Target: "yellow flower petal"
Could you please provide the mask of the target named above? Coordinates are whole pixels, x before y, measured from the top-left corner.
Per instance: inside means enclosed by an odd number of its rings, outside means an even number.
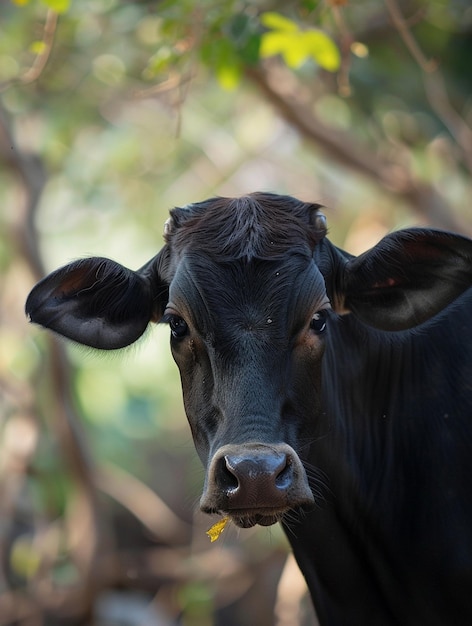
[[[211,542],[217,541],[230,519],[227,515],[221,519],[214,524],[206,533],[209,537]]]

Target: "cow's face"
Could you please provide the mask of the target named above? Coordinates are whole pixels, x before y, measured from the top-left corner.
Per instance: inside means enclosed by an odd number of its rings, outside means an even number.
[[[383,330],[404,330],[427,320],[470,286],[471,242],[461,237],[430,230],[410,230],[393,233],[358,258],[351,258],[324,239],[325,222],[316,205],[306,204],[289,197],[262,193],[238,199],[215,199],[172,211],[166,230],[166,244],[158,255],[136,272],[104,258],[83,259],[55,271],[35,286],[27,300],[26,311],[32,320],[78,342],[101,349],[118,349],[140,338],[150,321],[169,323],[172,351],[180,371],[186,409],[197,450],[207,470],[201,508],[208,512],[224,511],[241,527],[272,524],[288,510],[313,503],[313,495],[302,462],[312,441],[327,433],[319,431],[320,375],[325,339],[330,336],[330,303],[338,314],[353,314],[363,322]],[[337,347],[341,359],[343,346]]]
[[[168,300],[162,320],[170,325],[172,354],[180,370],[185,407],[198,453],[207,469],[201,508],[207,512],[225,511],[241,527],[274,524],[286,510],[313,503],[313,498],[299,454],[308,449],[316,422],[305,418],[316,414],[320,404],[320,371],[329,306],[323,278],[315,263],[308,233],[310,227],[321,231],[322,220],[314,207],[305,206],[304,238],[300,241],[298,224],[296,246],[289,232],[269,233],[267,229],[251,234],[243,224],[240,234],[236,232],[236,219],[232,223],[233,243],[200,239],[217,216],[210,206],[196,218],[190,207],[168,226],[170,282]],[[255,254],[256,249],[271,248],[270,258]],[[253,220],[263,221],[263,215],[252,215]],[[243,209],[256,212],[260,209],[256,206]]]
[[[220,264],[205,256],[192,254],[183,256],[171,284],[164,319],[170,325],[172,354],[180,370],[185,407],[198,453],[207,468],[205,487],[201,505],[206,512],[222,510],[231,515],[237,524],[244,526],[273,523],[282,512],[313,500],[298,454],[309,446],[317,420],[307,420],[306,415],[316,416],[320,401],[320,370],[329,305],[322,276],[313,261],[295,257],[277,261],[241,260]]]

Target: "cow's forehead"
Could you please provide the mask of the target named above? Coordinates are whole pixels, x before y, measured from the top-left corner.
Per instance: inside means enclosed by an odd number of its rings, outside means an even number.
[[[301,255],[293,254],[277,260],[265,260],[255,259],[249,262],[242,259],[221,263],[205,255],[188,251],[181,259],[169,288],[169,304],[183,314],[195,319],[199,327],[217,326],[220,319],[247,319],[252,315],[266,321],[270,319],[275,325],[292,326],[298,318],[304,318],[326,305],[328,301],[324,280],[313,259]]]

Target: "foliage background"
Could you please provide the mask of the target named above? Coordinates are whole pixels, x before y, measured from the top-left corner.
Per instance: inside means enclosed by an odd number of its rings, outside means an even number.
[[[331,240],[354,253],[362,252],[392,228],[424,224],[472,234],[469,200],[472,161],[471,100],[472,9],[466,0],[374,0],[225,1],[14,0],[0,6],[0,624],[130,626],[136,624],[308,625],[316,623],[280,529],[238,532],[230,527],[211,548],[204,532],[211,523],[196,511],[203,476],[183,413],[177,370],[169,357],[167,329],[153,328],[137,346],[120,354],[104,356],[64,343],[26,324],[22,307],[29,289],[44,273],[81,255],[108,256],[136,269],[157,252],[168,209],[216,194],[234,196],[257,190],[271,190],[326,204]]]

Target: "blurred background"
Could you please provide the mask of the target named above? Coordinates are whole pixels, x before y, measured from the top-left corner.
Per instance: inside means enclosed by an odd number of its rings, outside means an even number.
[[[353,253],[361,253],[391,229],[424,224],[472,235],[471,193],[472,145],[472,8],[468,0],[301,0],[297,1],[181,0],[3,0],[0,4],[0,626],[213,626],[312,626],[317,623],[280,528],[241,530],[229,527],[213,545],[204,533],[215,520],[197,512],[203,476],[183,410],[178,372],[170,357],[167,328],[155,328],[132,349],[105,355],[68,344],[27,323],[22,309],[28,292],[40,276],[73,259],[91,255],[108,256],[136,270],[162,246],[162,227],[170,208],[215,195],[239,196],[257,189],[282,193],[326,205],[331,241]]]

